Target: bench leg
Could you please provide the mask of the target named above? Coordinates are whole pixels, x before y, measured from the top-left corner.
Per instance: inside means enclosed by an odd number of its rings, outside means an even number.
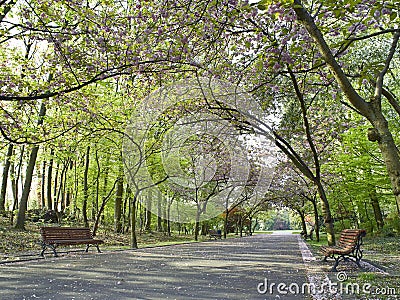
[[[337,269],[336,269],[339,264],[341,260],[345,261],[349,259],[347,256],[343,255],[340,255],[336,257],[332,257],[335,259],[335,263],[333,267],[331,269],[332,272],[337,272]]]
[[[56,251],[56,246],[52,245],[49,245],[49,246],[53,251],[55,257],[58,257],[58,255]]]
[[[355,253],[355,257],[357,264],[358,264],[360,260],[361,260],[363,255],[363,251],[361,249],[357,248]]]
[[[362,256],[363,255],[359,256],[356,256],[354,261],[360,269],[364,269],[363,268],[360,263]]]
[[[91,244],[87,244],[87,246],[85,252],[88,252],[89,248],[89,247],[94,246],[97,248],[98,253],[102,253],[101,252],[99,248],[99,245],[97,244],[93,245]]]
[[[42,246],[42,250],[40,256],[43,257],[44,257],[44,253],[47,248],[47,247],[51,248],[54,254],[54,257],[58,257],[56,250],[56,246],[49,244],[43,244]]]
[[[333,267],[331,269],[332,272],[337,272],[337,269],[336,269],[339,264],[340,258],[340,257],[336,258],[335,259],[335,263]]]
[[[40,254],[41,257],[44,257],[44,253],[47,247],[46,244],[42,244],[42,250]]]
[[[335,259],[335,263],[333,267],[331,269],[332,272],[337,272],[337,269],[336,269],[340,262],[341,261],[350,261],[355,262],[360,269],[364,269],[363,268],[360,263],[361,259],[352,259],[351,257],[342,255],[343,256],[333,257]],[[326,261],[327,256],[322,260],[325,261]]]

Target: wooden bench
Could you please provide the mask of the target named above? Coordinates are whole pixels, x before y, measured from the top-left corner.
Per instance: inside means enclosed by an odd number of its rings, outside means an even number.
[[[220,239],[222,238],[222,235],[220,230],[209,230],[209,237],[210,239],[214,238],[216,240],[217,238]]]
[[[45,251],[48,247],[52,249],[54,253],[54,256],[58,257],[57,256],[56,248],[60,245],[78,245],[83,244],[87,245],[86,252],[88,252],[89,247],[93,245],[97,248],[98,252],[101,252],[99,248],[99,244],[105,243],[102,240],[94,239],[92,234],[89,228],[58,227],[41,227],[40,230],[42,241],[41,240],[42,247],[42,251],[40,255],[43,257]]]
[[[328,257],[335,259],[335,263],[331,270],[333,271],[337,271],[336,268],[341,260],[346,260],[351,258],[355,259],[353,260],[361,269],[360,262],[362,256],[362,252],[361,248],[362,242],[362,238],[366,235],[366,231],[361,229],[346,229],[341,232],[340,238],[336,246],[322,246],[320,249],[324,256],[323,261],[326,261]]]

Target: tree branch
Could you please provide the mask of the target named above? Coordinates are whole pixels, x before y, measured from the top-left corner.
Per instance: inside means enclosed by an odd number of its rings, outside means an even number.
[[[400,30],[399,30],[394,34],[392,44],[389,53],[385,62],[385,65],[383,69],[378,76],[377,80],[376,81],[374,97],[375,105],[380,105],[382,93],[383,91],[383,81],[384,77],[388,71],[395,52],[397,47],[400,36]]]
[[[313,181],[315,181],[315,177],[314,175],[307,165],[295,151],[288,142],[281,137],[278,133],[274,131],[273,133],[275,138],[275,143],[278,148],[285,153],[288,157],[303,174],[308,178]]]
[[[400,105],[398,102],[398,100],[394,94],[390,91],[384,88],[382,88],[382,93],[388,101],[392,107],[393,107],[400,117]]]
[[[340,87],[353,106],[360,111],[362,115],[370,119],[375,118],[369,108],[369,104],[360,96],[354,88],[349,80],[336,60],[330,48],[324,38],[321,32],[314,22],[314,20],[308,12],[303,6],[301,0],[294,0],[293,8],[297,16],[299,21],[303,24],[310,35],[314,40],[321,54],[325,61],[332,71]]]
[[[313,155],[314,164],[316,173],[315,176],[319,181],[320,178],[320,165],[318,155],[318,153],[315,147],[312,137],[310,129],[310,126],[307,115],[307,110],[305,104],[303,93],[300,90],[297,79],[294,74],[290,68],[288,68],[289,73],[295,90],[296,95],[300,103],[302,113],[304,128],[306,133],[307,141],[309,145]]]

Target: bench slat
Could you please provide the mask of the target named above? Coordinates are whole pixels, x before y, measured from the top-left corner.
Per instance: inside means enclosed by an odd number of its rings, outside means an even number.
[[[99,244],[103,242],[99,240],[89,239],[71,240],[70,239],[66,240],[56,239],[58,240],[48,240],[48,243],[52,244],[63,245],[61,244],[68,245],[73,245],[84,244]]]

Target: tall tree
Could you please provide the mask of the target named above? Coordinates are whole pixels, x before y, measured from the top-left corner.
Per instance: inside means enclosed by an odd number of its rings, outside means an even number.
[[[13,151],[14,145],[10,143],[7,151],[6,158],[3,170],[2,182],[1,186],[0,195],[0,213],[5,211],[5,204],[7,188],[7,184],[9,177],[9,171],[11,163],[11,156],[13,155]]]
[[[121,161],[118,173],[117,184],[115,199],[114,210],[114,224],[115,232],[118,233],[122,233],[122,205],[124,186],[123,166]]]
[[[368,39],[373,36],[391,36],[392,40],[390,47],[387,50],[385,59],[381,61],[380,67],[376,69],[376,73],[374,82],[375,88],[372,95],[367,96],[367,98],[363,97],[357,90],[349,77],[345,72],[333,52],[332,48],[327,42],[320,27],[317,24],[315,20],[316,16],[312,16],[310,12],[305,7],[304,3],[299,0],[294,0],[293,8],[299,20],[304,26],[318,48],[325,62],[328,66],[344,94],[353,107],[364,117],[369,121],[372,126],[368,133],[368,139],[373,142],[377,142],[384,160],[389,177],[391,181],[393,193],[399,206],[400,204],[400,158],[398,150],[388,125],[388,121],[382,110],[382,98],[385,94],[384,78],[388,73],[398,45],[400,36],[400,29],[390,28],[366,32],[365,36],[355,37],[349,40],[348,46],[358,40]],[[363,21],[361,20],[354,25],[359,26],[363,25]]]
[[[90,146],[86,146],[85,161],[85,165],[83,181],[83,194],[82,213],[83,219],[85,227],[89,227],[87,212],[88,199],[89,195],[88,175],[89,174],[90,154]]]
[[[25,181],[20,201],[17,219],[15,227],[18,229],[23,230],[25,229],[25,215],[27,208],[29,193],[30,193],[34,170],[39,149],[39,145],[37,145],[32,148],[27,166],[26,173]],[[40,106],[40,110],[39,112],[37,125],[39,126],[43,124],[44,117],[46,113],[46,107],[43,101]]]
[[[48,210],[52,210],[53,208],[53,204],[52,185],[53,172],[54,154],[54,148],[51,148],[50,153],[50,160],[48,165],[47,178],[47,186],[46,190],[47,196],[47,208]]]

